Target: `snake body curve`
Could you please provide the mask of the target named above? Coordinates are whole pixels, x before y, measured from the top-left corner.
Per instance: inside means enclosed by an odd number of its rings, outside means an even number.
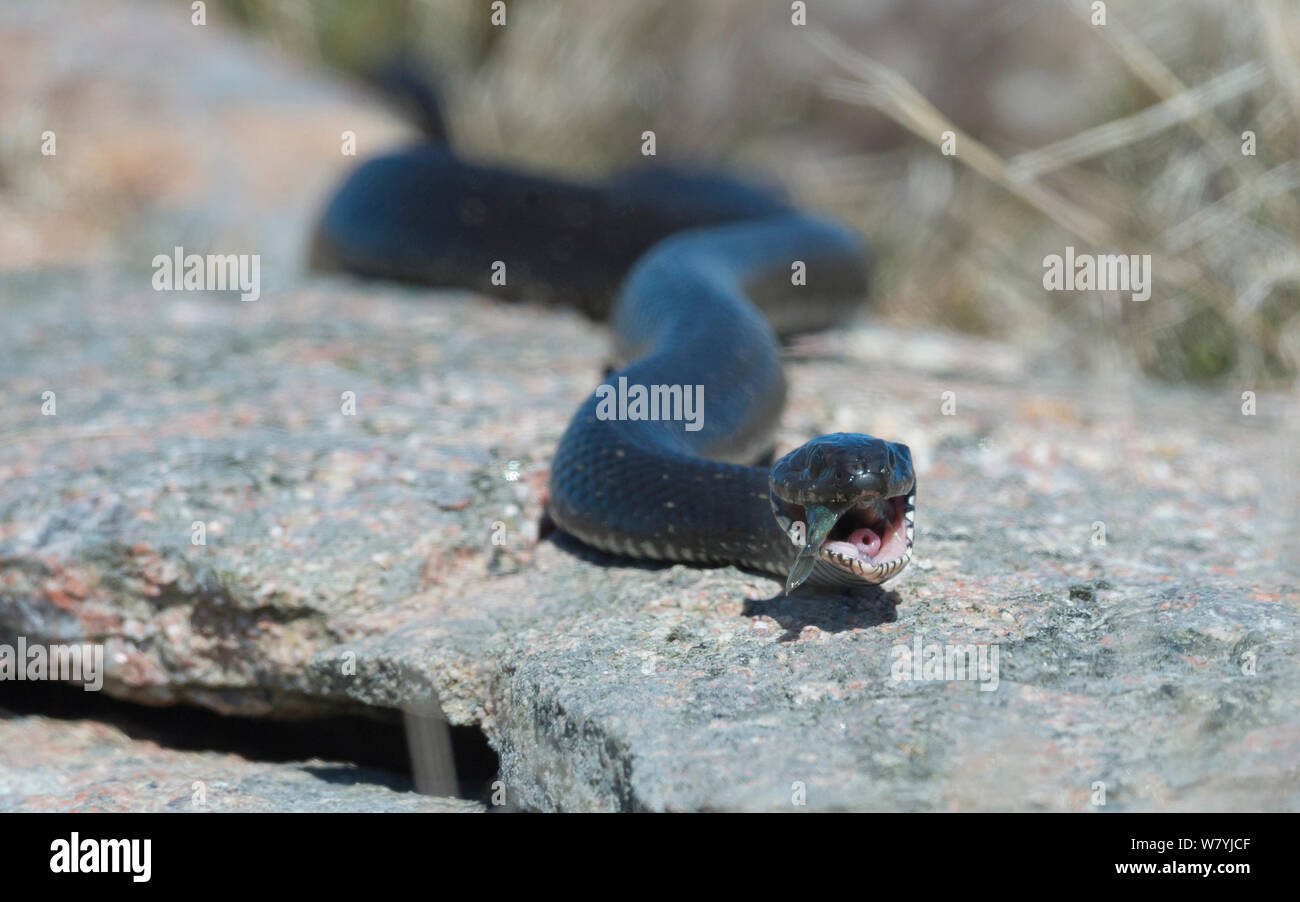
[[[838,326],[866,296],[868,254],[859,236],[834,221],[799,212],[772,190],[702,170],[660,168],[617,177],[601,185],[579,184],[464,161],[445,145],[425,144],[369,160],[352,172],[329,201],[312,242],[314,267],[441,285],[457,285],[500,296],[552,299],[610,321],[620,366],[574,414],[552,460],[548,509],[557,526],[596,549],[639,558],[739,565],[781,575],[791,589],[804,581],[845,586],[885,582],[910,561],[915,482],[908,447],[860,434],[833,434],[812,440],[768,467],[753,465],[770,443],[786,394],[778,334]],[[669,408],[671,386],[703,400],[695,418],[642,419],[611,402],[614,387],[654,389]],[[791,278],[802,267],[804,283]]]

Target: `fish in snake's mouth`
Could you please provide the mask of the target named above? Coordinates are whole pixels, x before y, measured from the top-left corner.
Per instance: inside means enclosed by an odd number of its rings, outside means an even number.
[[[911,560],[916,487],[908,447],[857,434],[834,434],[816,439],[785,456],[773,466],[770,487],[772,513],[797,550],[787,581],[787,592],[813,576],[816,582],[841,585],[880,584],[901,572]]]

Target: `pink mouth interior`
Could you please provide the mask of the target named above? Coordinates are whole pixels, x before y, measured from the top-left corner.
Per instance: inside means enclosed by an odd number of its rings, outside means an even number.
[[[876,530],[865,526],[856,529],[844,540],[824,542],[821,548],[868,563],[898,559],[907,551],[907,545],[904,523],[905,503],[903,498],[894,498],[894,511],[890,523]]]
[[[823,547],[849,556],[855,555],[862,557],[871,558],[878,553],[882,544],[882,539],[875,531],[864,527],[853,532],[846,541],[827,542]]]

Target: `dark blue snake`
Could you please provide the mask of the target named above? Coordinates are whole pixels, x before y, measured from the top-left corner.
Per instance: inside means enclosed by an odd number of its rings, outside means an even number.
[[[620,365],[572,417],[550,466],[549,512],[558,527],[598,550],[639,558],[706,563],[730,563],[782,575],[788,591],[805,581],[842,586],[881,583],[899,573],[911,559],[915,480],[908,446],[860,434],[830,434],[813,439],[768,466],[758,466],[783,408],[786,390],[778,335],[841,326],[867,293],[868,254],[859,236],[838,223],[798,212],[774,191],[696,169],[651,168],[591,186],[465,162],[443,142],[432,142],[367,161],[352,172],[329,202],[312,241],[314,267],[440,285],[455,285],[506,298],[550,299],[611,320]]]

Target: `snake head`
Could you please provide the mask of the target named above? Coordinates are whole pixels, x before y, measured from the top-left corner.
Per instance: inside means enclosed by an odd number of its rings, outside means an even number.
[[[812,576],[816,582],[846,586],[882,583],[901,572],[911,559],[915,497],[915,479],[909,447],[862,434],[838,433],[815,438],[781,458],[772,467],[769,481],[771,506],[777,521],[797,551],[786,585],[787,593]]]

